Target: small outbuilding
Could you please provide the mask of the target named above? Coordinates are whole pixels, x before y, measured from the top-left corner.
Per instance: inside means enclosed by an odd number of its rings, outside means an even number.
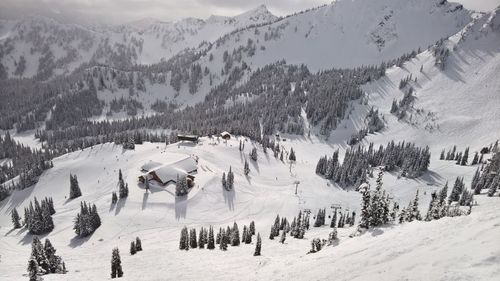
[[[177,136],[177,140],[180,141],[189,141],[195,143],[197,143],[199,140],[199,136],[197,135],[192,135],[178,134]]]
[[[221,138],[225,140],[229,140],[231,138],[231,134],[230,134],[226,131],[225,131],[220,134]]]

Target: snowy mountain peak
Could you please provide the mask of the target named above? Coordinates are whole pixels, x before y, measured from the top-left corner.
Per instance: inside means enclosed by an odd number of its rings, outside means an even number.
[[[262,4],[257,7],[241,14],[234,17],[234,19],[235,19],[241,22],[248,22],[246,23],[252,24],[264,22],[269,22],[273,21],[278,18],[268,10],[266,5]]]

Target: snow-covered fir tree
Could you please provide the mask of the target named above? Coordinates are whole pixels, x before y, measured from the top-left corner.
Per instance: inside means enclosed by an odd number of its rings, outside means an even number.
[[[260,235],[260,233],[258,233],[257,236],[257,240],[255,249],[254,254],[254,256],[260,256],[261,254],[261,249],[262,241]]]
[[[111,278],[120,278],[123,276],[123,272],[121,262],[121,260],[118,248],[114,248],[112,251],[111,266]]]
[[[95,204],[91,205],[91,203],[81,202],[81,206],[80,211],[77,215],[75,219],[73,228],[78,237],[83,237],[87,236],[91,234],[101,225],[101,221]]]
[[[70,190],[69,199],[73,199],[81,196],[82,194],[79,185],[78,180],[76,175],[74,175],[70,174]]]
[[[11,212],[11,217],[13,225],[13,228],[16,229],[21,228],[20,217],[18,213],[16,208],[13,208]]]
[[[253,161],[257,161],[258,157],[257,149],[255,147],[253,148],[252,149],[249,155],[250,157]]]

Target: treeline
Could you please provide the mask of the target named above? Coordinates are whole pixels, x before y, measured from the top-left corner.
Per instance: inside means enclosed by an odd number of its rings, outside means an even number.
[[[484,167],[481,171],[477,170],[473,178],[472,182],[471,187],[474,191],[474,194],[481,194],[484,189],[487,189],[487,195],[491,197],[491,196],[495,196],[497,192],[500,188],[500,152],[495,152],[488,163]]]
[[[366,181],[367,175],[370,174],[373,167],[383,166],[385,171],[393,171],[399,168],[401,176],[410,178],[414,178],[419,176],[426,171],[430,163],[430,152],[428,147],[422,148],[418,147],[413,143],[400,142],[396,145],[393,140],[384,148],[381,144],[377,151],[371,142],[367,150],[360,146],[357,148],[347,149],[343,162],[339,162],[339,154],[338,150],[334,152],[331,158],[327,156],[320,158],[316,166],[316,173],[339,184],[342,187],[357,186]]]
[[[54,227],[52,216],[56,212],[54,206],[52,198],[44,198],[40,203],[35,196],[34,201],[30,201],[29,207],[25,207],[24,212],[24,220],[23,225],[28,229],[31,234],[37,235],[46,233],[52,231]],[[15,208],[12,213],[12,217],[14,228],[19,228],[19,216]]]

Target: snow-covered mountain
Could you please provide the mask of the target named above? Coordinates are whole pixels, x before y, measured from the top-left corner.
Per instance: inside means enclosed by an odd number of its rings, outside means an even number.
[[[136,64],[153,64],[167,59],[186,48],[193,48],[204,42],[211,42],[225,34],[252,25],[257,25],[273,21],[277,18],[269,12],[263,5],[244,13],[233,17],[213,16],[205,20],[192,18],[183,19],[177,22],[165,22],[150,20],[146,20],[118,26],[98,26],[88,27],[72,24],[63,24],[52,19],[40,16],[35,16],[15,21],[8,20],[0,21],[0,62],[3,68],[0,72],[5,72],[8,77],[36,77],[40,80],[45,80],[59,74],[67,74],[84,63],[98,63],[123,68]]]
[[[430,204],[431,194],[449,183],[449,195],[456,178],[463,177],[466,190],[470,190],[475,172],[485,168],[482,164],[470,164],[473,154],[490,149],[500,136],[500,7],[488,13],[473,14],[445,1],[381,0],[343,0],[268,24],[232,32],[240,27],[234,21],[222,40],[200,32],[232,19],[216,17],[203,21],[190,19],[177,23],[183,42],[202,40],[214,41],[196,49],[206,52],[198,57],[188,52],[179,54],[171,61],[148,69],[139,67],[124,71],[106,66],[95,66],[84,71],[85,81],[95,86],[98,98],[109,103],[113,98],[130,96],[150,106],[156,99],[173,98],[189,104],[202,103],[207,92],[247,64],[234,88],[243,91],[239,97],[230,96],[220,113],[221,128],[230,123],[223,114],[240,101],[248,105],[260,95],[275,103],[271,94],[301,95],[300,77],[290,76],[285,93],[272,92],[273,86],[280,87],[281,80],[265,80],[254,88],[250,77],[258,68],[283,58],[292,63],[306,63],[312,70],[382,63],[421,47],[420,52],[387,68],[385,75],[362,84],[360,98],[348,101],[344,116],[328,135],[321,135],[306,114],[304,104],[299,104],[299,113],[306,129],[305,134],[271,136],[287,154],[295,150],[296,162],[274,156],[271,147],[264,151],[261,144],[244,136],[233,135],[229,141],[203,136],[198,143],[143,143],[128,151],[111,142],[79,148],[53,159],[54,167],[44,171],[35,186],[15,191],[0,203],[0,280],[24,280],[33,237],[25,228],[12,230],[11,213],[14,207],[21,213],[36,198],[52,197],[55,206],[54,229],[42,237],[50,240],[66,263],[67,273],[43,275],[44,280],[103,280],[109,278],[111,249],[120,248],[125,280],[471,280],[495,280],[498,270],[500,223],[498,190],[491,198],[483,194],[475,195],[471,215],[444,218],[438,220],[395,223],[372,228],[365,233],[357,232],[363,195],[351,188],[346,189],[316,173],[317,160],[338,150],[341,161],[350,147],[348,138],[367,127],[367,113],[375,109],[384,127],[360,140],[361,145],[377,147],[394,140],[414,143],[418,147],[428,146],[431,156],[429,169],[419,177],[411,179],[398,170],[383,173],[383,188],[403,210],[418,194],[420,211],[424,216]],[[340,204],[344,213],[357,212],[356,226],[338,228],[338,241],[315,253],[308,253],[314,238],[327,239],[332,230],[329,226],[311,227],[301,240],[286,236],[284,243],[268,238],[277,214],[290,220],[300,211],[311,210],[311,220],[324,207],[329,216],[332,204]],[[214,226],[215,230],[238,223],[240,230],[253,221],[262,238],[262,257],[253,256],[256,241],[223,251],[202,249],[179,250],[179,239],[182,227],[196,228]],[[199,158],[194,187],[186,197],[175,196],[175,184],[159,186],[152,183],[148,192],[138,180],[142,165],[151,161],[168,163],[193,155]],[[103,224],[91,235],[82,239],[75,236],[73,222],[84,201],[95,204]],[[172,24],[148,21],[105,30],[117,40],[122,30],[148,39],[157,33],[173,34]],[[178,92],[167,80],[184,68],[185,57],[191,73],[193,64],[209,70],[200,79],[197,92],[189,93],[186,81]],[[440,160],[440,152],[454,146],[460,151],[470,148],[468,165],[457,165],[455,161]],[[113,205],[111,193],[117,191],[120,168],[130,191],[128,197]],[[83,196],[68,200],[70,174],[77,175]],[[221,186],[222,175],[231,169],[235,175],[234,190],[228,191]],[[91,29],[73,26],[58,33],[104,34],[98,27]],[[140,236],[144,250],[134,255],[129,255],[130,242]],[[30,133],[14,134],[15,139],[34,146]],[[110,132],[89,124],[86,133],[102,129],[100,139]],[[249,161],[249,154],[254,147],[258,152],[258,161]],[[140,119],[120,124],[126,132]],[[484,163],[491,162],[492,153],[484,152]],[[77,138],[78,129],[61,133]],[[258,22],[275,21],[274,17],[262,16]],[[262,6],[251,14],[267,15]],[[235,112],[232,118],[237,119],[249,112]],[[243,13],[241,21],[247,23],[252,16]],[[243,165],[248,159],[250,173],[246,174]],[[275,67],[274,79],[280,77],[280,67]],[[373,188],[376,179],[368,176],[367,181]],[[38,33],[28,32],[23,35],[30,39]],[[9,163],[12,159],[0,159],[0,163]],[[182,116],[187,121],[192,110]],[[157,130],[168,134],[171,128]],[[225,88],[218,94],[233,91]]]

